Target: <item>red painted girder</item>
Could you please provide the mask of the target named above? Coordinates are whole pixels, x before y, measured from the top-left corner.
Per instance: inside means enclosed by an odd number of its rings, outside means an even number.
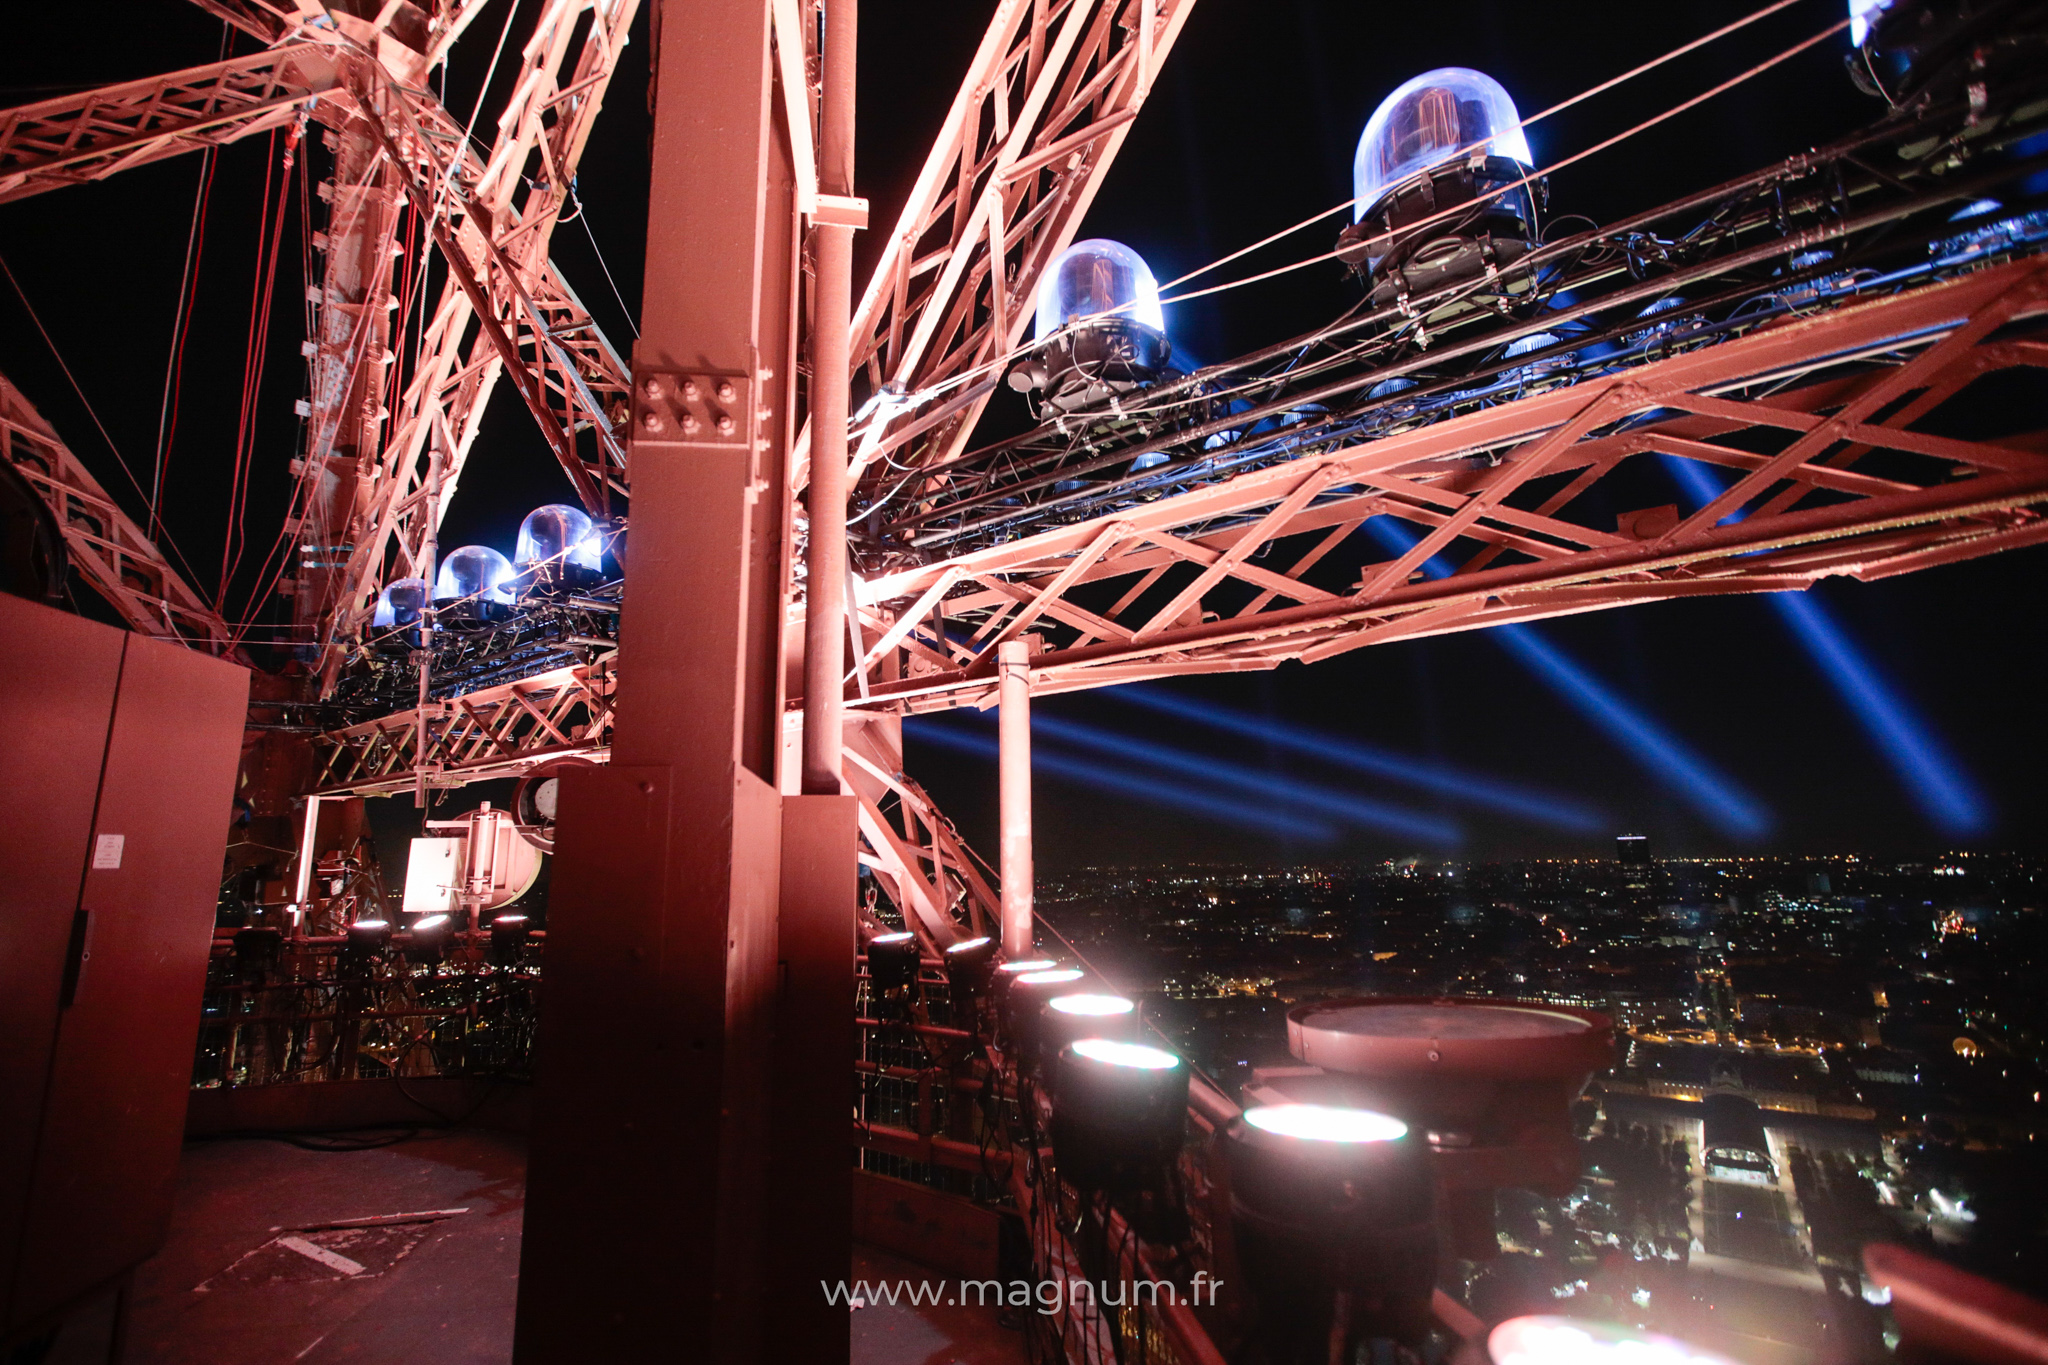
[[[174,73],[47,100],[0,112],[0,203],[105,178],[126,169],[201,148],[226,143],[289,123],[310,99],[337,92],[353,53],[330,35],[324,39],[295,40],[263,52]]]
[[[129,629],[141,634],[187,645],[211,654],[241,658],[233,645],[234,633],[205,599],[180,576],[142,529],[131,520],[71,452],[56,431],[5,376],[0,376],[0,459],[28,481],[50,506],[64,537],[73,569],[118,612]]]

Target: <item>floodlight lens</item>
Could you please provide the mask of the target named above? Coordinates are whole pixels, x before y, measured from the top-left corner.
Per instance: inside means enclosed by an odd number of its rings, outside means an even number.
[[[437,929],[445,925],[448,921],[448,915],[437,913],[426,916],[415,922],[412,928],[415,933]]]
[[[1304,1103],[1255,1107],[1244,1112],[1247,1124],[1279,1136],[1318,1141],[1349,1143],[1396,1141],[1408,1133],[1407,1125],[1388,1115],[1366,1110]]]
[[[1049,959],[1035,959],[1005,963],[998,970],[1003,973],[1015,976],[1027,973],[1042,972],[1056,967],[1057,963]]]
[[[1062,984],[1082,979],[1084,973],[1077,969],[1037,970],[1017,978],[1018,984],[1041,985]]]
[[[381,919],[355,920],[353,927],[360,929],[374,931],[381,930],[388,927],[387,922]]]
[[[1119,1016],[1131,1013],[1135,1007],[1133,1002],[1124,998],[1110,995],[1082,994],[1056,998],[1049,1002],[1049,1008],[1062,1014],[1095,1017]]]
[[[1076,1055],[1107,1064],[1144,1070],[1167,1070],[1179,1065],[1180,1059],[1172,1054],[1153,1047],[1097,1038],[1078,1040],[1070,1046]]]
[[[953,944],[946,949],[947,954],[958,954],[978,949],[992,941],[986,936],[980,936]]]
[[[1612,1324],[1550,1316],[1529,1316],[1507,1320],[1493,1328],[1488,1338],[1488,1352],[1495,1365],[1730,1365],[1726,1358],[1700,1350],[1680,1341]]]
[[[915,936],[907,931],[902,931],[876,936],[870,940],[870,944],[894,944],[909,940]]]

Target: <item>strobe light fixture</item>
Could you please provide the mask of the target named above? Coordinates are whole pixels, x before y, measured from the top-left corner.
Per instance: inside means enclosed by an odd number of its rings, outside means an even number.
[[[1260,1305],[1260,1328],[1269,1356],[1277,1362],[1322,1362],[1333,1358],[1333,1342],[1387,1338],[1414,1342],[1426,1331],[1437,1258],[1434,1186],[1425,1139],[1396,1117],[1360,1108],[1314,1104],[1279,1104],[1251,1108],[1225,1128],[1224,1147],[1231,1182],[1233,1223],[1247,1279]]]
[[[499,914],[490,924],[490,954],[492,962],[499,967],[509,967],[519,964],[530,935],[530,926],[526,916],[519,914]]]
[[[1652,1334],[1617,1324],[1546,1315],[1513,1318],[1496,1325],[1487,1336],[1487,1352],[1490,1365],[1734,1365],[1725,1357],[1699,1349],[1677,1339]]]
[[[579,508],[563,504],[548,504],[534,510],[525,518],[518,532],[512,564],[528,588],[585,587],[601,582],[604,541],[590,517]]]
[[[1176,1055],[1148,1045],[1091,1036],[1073,1041],[1059,1052],[1054,1080],[1051,1137],[1056,1165],[1062,1177],[1079,1189],[1119,1195],[1163,1188],[1183,1143],[1189,1092],[1188,1068]]]
[[[983,1006],[989,996],[998,964],[998,944],[989,936],[977,936],[953,944],[944,949],[943,960],[948,982],[953,1026],[981,1034]]]
[[[921,954],[915,935],[906,931],[879,934],[868,941],[867,951],[871,991],[877,999],[906,1000],[916,992]]]

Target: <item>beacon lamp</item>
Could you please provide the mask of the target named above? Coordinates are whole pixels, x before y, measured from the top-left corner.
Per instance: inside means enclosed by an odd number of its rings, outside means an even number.
[[[482,623],[506,619],[510,614],[517,575],[510,561],[497,551],[485,546],[471,545],[458,548],[443,558],[433,595],[440,622]]]
[[[1189,1070],[1177,1055],[1150,1046],[1108,1038],[1090,1037],[1074,1040],[1058,1053],[1054,1080],[1051,1137],[1055,1162],[1062,1178],[1082,1190],[1120,1194],[1162,1188],[1183,1143],[1189,1095]]]
[[[978,936],[952,944],[943,951],[943,962],[948,981],[953,1026],[980,1033],[980,1008],[990,992],[998,965],[998,946],[992,937]]]
[[[532,511],[523,521],[516,539],[513,566],[529,585],[579,587],[594,585],[602,579],[603,538],[590,517],[582,509],[562,504],[547,504]]]
[[[1064,411],[1094,403],[1114,393],[1163,378],[1172,358],[1156,277],[1136,251],[1111,239],[1089,239],[1069,245],[1043,272],[1036,298],[1034,348],[1011,372],[1007,382],[1019,392],[1044,391],[1051,406]]]
[[[1383,1336],[1406,1340],[1426,1331],[1437,1260],[1434,1185],[1427,1142],[1404,1122],[1385,1113],[1345,1106],[1289,1103],[1250,1108],[1225,1128],[1223,1146],[1230,1181],[1233,1225],[1245,1273],[1261,1306],[1261,1330],[1275,1359],[1331,1358],[1331,1342]]]
[[[1135,1003],[1121,996],[1090,993],[1061,993],[1050,998],[1037,1017],[1035,1028],[1038,1060],[1041,1069],[1050,1073],[1061,1050],[1078,1039],[1098,1037],[1135,1042],[1137,1019]]]
[[[1451,67],[1428,71],[1403,84],[1384,99],[1363,129],[1354,158],[1354,221],[1338,238],[1338,258],[1369,278],[1375,300],[1429,291],[1512,265],[1537,241],[1537,198],[1528,182],[1534,160],[1513,100],[1499,83],[1476,69]],[[1502,289],[1529,288],[1511,276]]]
[[[871,991],[878,996],[915,992],[920,963],[920,950],[914,934],[906,930],[874,936],[868,941],[867,952]]]
[[[442,912],[423,916],[412,925],[404,954],[409,961],[429,965],[440,962],[443,958],[450,931],[450,917]]]
[[[1496,1325],[1487,1336],[1489,1365],[1734,1365],[1726,1357],[1700,1350],[1684,1342],[1615,1324],[1556,1316],[1539,1315],[1513,1318]]]
[[[399,648],[418,648],[422,643],[420,624],[431,599],[431,587],[425,578],[412,577],[394,581],[380,591],[373,613],[372,630],[378,637],[371,643]]]
[[[1035,1069],[1038,1059],[1036,1053],[1037,1024],[1046,1002],[1056,996],[1072,993],[1084,973],[1074,968],[1052,968],[1019,973],[1009,979],[998,1000],[998,1020],[1002,1036],[1015,1064],[1022,1070]]]
[[[501,967],[518,965],[530,936],[530,926],[526,916],[519,914],[500,914],[493,919],[490,926],[490,953],[493,963]]]

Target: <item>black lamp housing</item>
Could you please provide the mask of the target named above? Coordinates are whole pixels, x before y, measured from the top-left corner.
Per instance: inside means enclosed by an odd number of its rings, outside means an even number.
[[[1416,1342],[1427,1332],[1438,1250],[1434,1183],[1425,1136],[1388,1116],[1314,1105],[1285,1105],[1248,1111],[1225,1128],[1223,1146],[1231,1187],[1233,1222],[1244,1271],[1260,1306],[1261,1331],[1274,1361],[1326,1361],[1339,1312],[1347,1317],[1341,1328],[1354,1341],[1378,1336]],[[1276,1110],[1303,1111],[1294,1123],[1274,1120]]]
[[[1162,1188],[1180,1153],[1184,1139],[1189,1092],[1189,1070],[1182,1060],[1157,1048],[1116,1040],[1089,1037],[1069,1044],[1058,1052],[1053,1085],[1052,1146],[1060,1176],[1080,1189],[1121,1195]]]
[[[867,955],[871,989],[876,996],[914,995],[917,989],[921,952],[915,934],[906,931],[878,935],[868,941]]]

